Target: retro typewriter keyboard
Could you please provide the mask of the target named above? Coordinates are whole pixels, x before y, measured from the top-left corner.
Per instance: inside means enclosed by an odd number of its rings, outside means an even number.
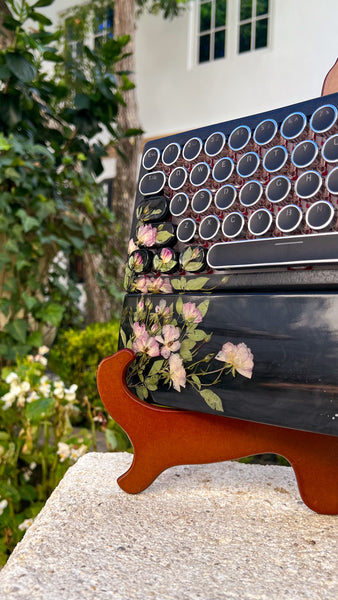
[[[171,274],[223,271],[253,267],[329,264],[338,262],[338,93],[274,111],[180,134],[148,144],[143,154],[136,202],[133,237],[134,250],[129,259],[129,267],[138,273]]]

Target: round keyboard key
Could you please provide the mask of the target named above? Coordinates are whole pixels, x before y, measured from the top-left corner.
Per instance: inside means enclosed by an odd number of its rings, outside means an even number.
[[[212,200],[212,196],[211,192],[207,189],[203,188],[194,194],[191,202],[191,206],[194,212],[199,214],[204,212],[208,209],[210,205]]]
[[[282,146],[278,145],[273,147],[269,150],[267,152],[264,157],[263,161],[263,165],[266,171],[270,172],[274,172],[279,170],[283,167],[287,160],[288,154],[286,148]]]
[[[315,171],[305,171],[297,180],[295,184],[295,192],[299,198],[305,199],[313,197],[319,190],[322,184],[322,179],[319,173]]]
[[[287,177],[283,176],[276,176],[269,182],[266,188],[266,196],[269,201],[273,203],[277,203],[285,199],[288,195],[290,191],[291,187],[291,182]]]
[[[259,145],[266,145],[272,141],[276,134],[278,129],[278,125],[276,121],[272,119],[267,119],[258,124],[254,132],[253,137],[254,141]]]
[[[312,130],[316,133],[323,133],[327,131],[335,124],[337,117],[337,109],[334,105],[328,104],[318,108],[313,114],[310,120],[310,126]]]
[[[222,182],[227,180],[231,175],[233,171],[234,167],[234,163],[232,159],[228,157],[226,157],[218,160],[215,164],[213,168],[212,174],[213,178],[216,182]]]
[[[239,193],[239,198],[240,202],[243,206],[248,207],[255,205],[260,199],[262,195],[263,191],[263,187],[261,183],[255,180],[246,183],[241,189]]]
[[[149,198],[146,202],[142,202],[138,207],[136,211],[137,220],[138,219],[146,223],[157,222],[162,221],[166,218],[168,211],[168,206],[167,199],[163,196],[156,196]]]
[[[195,187],[202,185],[208,178],[210,173],[210,169],[209,165],[205,162],[201,162],[196,164],[195,164],[190,173],[190,181]]]
[[[207,215],[201,222],[199,228],[199,236],[204,240],[209,240],[214,238],[217,234],[219,230],[220,226],[220,221],[216,216],[212,215]]]
[[[281,128],[281,133],[283,137],[287,140],[295,139],[304,131],[307,121],[306,116],[301,112],[294,112],[286,117],[282,123]]]
[[[316,143],[311,140],[305,140],[296,145],[292,153],[291,158],[294,165],[298,168],[304,168],[310,166],[317,156],[318,152],[318,147]]]
[[[186,180],[188,175],[187,170],[183,167],[176,167],[171,173],[168,180],[169,187],[173,190],[177,190],[181,188],[184,184]]]
[[[279,230],[284,233],[290,233],[298,228],[302,220],[302,210],[297,206],[292,204],[283,207],[278,213],[276,219],[276,225]]]
[[[206,140],[204,148],[207,155],[211,157],[215,156],[221,152],[225,144],[225,135],[221,132],[214,132]]]
[[[153,266],[154,270],[163,273],[171,273],[178,269],[178,260],[177,255],[173,249],[165,247],[159,253],[154,255],[153,260]]]
[[[249,127],[245,125],[240,125],[232,131],[229,137],[228,143],[230,148],[234,151],[238,151],[243,149],[248,143],[251,137],[251,131]]]
[[[330,163],[333,163],[338,162],[338,134],[336,134],[327,139],[323,146],[322,151],[322,155],[325,160]]]
[[[328,175],[325,182],[326,186],[328,190],[331,194],[336,195],[338,194],[338,167],[335,167]]]
[[[185,160],[190,161],[191,161],[197,158],[200,153],[202,149],[202,141],[201,139],[197,137],[193,137],[186,142],[183,148],[182,154]]]
[[[245,222],[244,216],[238,212],[232,212],[226,216],[223,222],[222,229],[224,236],[231,239],[237,237],[241,232],[244,226]]]
[[[150,195],[158,194],[164,187],[166,178],[164,173],[161,171],[156,171],[154,172],[148,173],[143,176],[139,183],[139,190],[141,194],[145,196]]]
[[[248,228],[251,233],[256,236],[264,235],[268,230],[269,232],[272,222],[272,215],[270,211],[264,208],[260,209],[251,214],[248,223]]]
[[[197,246],[190,246],[183,251],[180,257],[180,263],[183,270],[194,273],[199,272],[205,269],[206,265],[205,256],[207,255],[203,247]]]
[[[153,147],[149,149],[148,149],[143,156],[142,160],[142,164],[145,169],[150,170],[154,168],[157,164],[159,160],[160,156],[160,152],[158,148]]]
[[[190,242],[194,237],[196,232],[196,224],[194,220],[190,218],[187,218],[180,222],[180,223],[177,228],[176,235],[177,235],[177,239],[181,242],[186,243]]]
[[[240,159],[237,165],[237,172],[241,177],[245,178],[250,176],[254,174],[257,169],[259,165],[260,160],[258,154],[254,152],[250,152],[243,155]]]
[[[221,187],[216,193],[214,201],[216,206],[219,210],[226,210],[231,207],[234,202],[236,198],[237,192],[235,187],[228,184]]]
[[[170,207],[169,205],[170,213],[174,216],[181,216],[187,209],[189,204],[189,200],[188,197],[185,193],[181,192],[174,195],[170,202]]]
[[[307,211],[305,216],[306,222],[309,227],[314,230],[320,230],[328,227],[332,224],[334,216],[334,209],[331,203],[326,201],[318,201],[313,204]]]
[[[146,272],[150,270],[152,259],[152,254],[145,249],[138,249],[132,253],[129,257],[128,261],[128,265],[131,270],[136,273]]]
[[[180,154],[181,149],[178,143],[171,143],[167,145],[163,151],[162,156],[162,161],[165,165],[169,166],[175,163],[178,158]]]

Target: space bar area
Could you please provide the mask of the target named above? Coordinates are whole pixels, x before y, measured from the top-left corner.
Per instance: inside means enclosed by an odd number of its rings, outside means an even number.
[[[207,261],[209,266],[214,269],[243,268],[255,266],[268,266],[297,265],[301,264],[308,265],[319,263],[327,263],[338,262],[338,232],[329,232],[331,233],[314,234],[236,241],[217,243],[210,247],[207,254]]]

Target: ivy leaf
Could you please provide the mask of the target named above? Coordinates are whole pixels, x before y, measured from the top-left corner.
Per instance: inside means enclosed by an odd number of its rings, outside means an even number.
[[[64,313],[64,309],[61,305],[54,303],[50,303],[42,306],[38,311],[36,316],[42,320],[43,322],[48,323],[52,325],[57,327],[60,323],[62,319]]]
[[[201,389],[200,394],[211,409],[216,410],[220,412],[224,412],[222,402],[220,398],[217,394],[210,390],[202,390]]]
[[[17,319],[6,324],[5,329],[12,337],[15,340],[21,343],[25,343],[26,341],[28,325],[26,321],[22,319]]]
[[[39,221],[35,218],[30,216],[22,209],[20,209],[17,213],[22,223],[23,229],[25,233],[27,233],[33,229],[39,226]]]
[[[35,66],[19,53],[15,52],[8,52],[5,57],[7,65],[12,74],[13,74],[21,81],[25,83],[32,81],[36,77],[37,73]]]
[[[42,337],[42,333],[39,331],[34,331],[29,337],[27,341],[30,344],[34,347],[36,347],[38,348],[42,346],[43,341]]]

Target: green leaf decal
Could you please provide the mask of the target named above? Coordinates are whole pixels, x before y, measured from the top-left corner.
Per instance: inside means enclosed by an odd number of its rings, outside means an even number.
[[[221,399],[220,398],[217,394],[210,390],[201,390],[200,393],[203,398],[210,408],[217,411],[224,412]]]
[[[188,280],[187,284],[185,289],[188,291],[195,291],[203,289],[206,284],[208,283],[209,279],[210,278],[204,277],[196,277],[198,278]]]
[[[206,300],[204,301],[198,305],[198,309],[201,313],[203,317],[205,316],[208,310],[209,306],[209,300]]]

